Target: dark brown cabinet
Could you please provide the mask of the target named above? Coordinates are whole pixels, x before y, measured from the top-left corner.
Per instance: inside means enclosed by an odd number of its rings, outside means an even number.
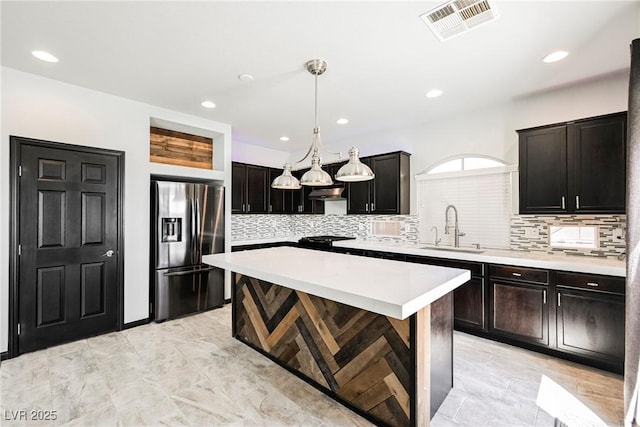
[[[347,184],[348,195],[347,210],[348,214],[409,214],[409,193],[410,173],[409,154],[404,152],[392,153],[362,158],[361,161],[369,166],[376,175],[372,181],[354,182]]]
[[[293,213],[304,214],[324,214],[324,201],[309,199],[309,194],[317,187],[307,186],[302,186],[302,189],[292,192],[293,200],[292,199],[293,207]],[[308,169],[294,171],[292,174],[297,177],[295,178],[301,179],[302,176]],[[327,187],[318,187],[322,189]]]
[[[626,128],[626,112],[613,114],[519,131],[520,209],[521,214],[552,213],[624,213],[625,204]]]
[[[519,267],[497,266],[491,265],[490,270],[490,311],[489,331],[494,334],[525,343],[549,345],[549,338],[548,285],[547,286],[548,274],[546,270],[531,269]]]
[[[486,316],[485,303],[487,290],[485,277],[486,265],[482,263],[423,257],[418,256],[408,255],[406,261],[454,268],[465,269],[471,271],[471,279],[454,291],[454,325],[458,330],[469,331],[486,331]]]
[[[624,320],[625,304],[625,279],[621,277],[583,274],[516,266],[488,264],[477,262],[446,259],[359,249],[331,248],[330,250],[342,253],[389,259],[448,267],[466,269],[471,272],[471,280],[454,290],[454,325],[457,330],[519,346],[619,373],[623,373],[625,338]]]
[[[270,183],[276,178],[282,174],[283,170],[281,169],[270,168],[269,175],[270,175],[268,184],[269,190],[269,204],[268,213],[298,213],[300,208],[301,190],[292,190],[272,189]]]
[[[268,199],[269,195],[268,190],[270,182],[269,179],[269,169],[265,167],[234,162],[232,165],[232,213],[268,213]]]
[[[602,276],[585,275],[572,273],[557,273],[557,346],[561,350],[592,359],[596,359],[613,366],[615,370],[622,371],[624,356],[625,332],[624,305],[624,279]]]

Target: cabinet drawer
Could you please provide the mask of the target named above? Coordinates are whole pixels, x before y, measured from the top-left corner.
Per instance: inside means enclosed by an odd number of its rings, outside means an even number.
[[[509,266],[504,266],[490,265],[490,275],[494,278],[498,278],[546,284],[549,282],[548,275],[548,271],[546,270]]]
[[[406,260],[409,262],[419,263],[446,267],[463,269],[470,270],[472,276],[484,276],[486,272],[484,268],[485,264],[481,263],[435,258],[407,255]]]
[[[625,295],[625,279],[617,277],[571,273],[557,272],[557,285],[563,287],[567,287],[594,290]]]

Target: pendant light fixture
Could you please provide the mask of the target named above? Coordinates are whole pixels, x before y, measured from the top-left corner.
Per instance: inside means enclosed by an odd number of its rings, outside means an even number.
[[[272,188],[281,189],[300,189],[301,185],[310,186],[325,186],[332,185],[333,181],[330,175],[322,169],[320,152],[323,148],[320,136],[318,122],[318,76],[322,74],[326,71],[327,65],[326,61],[319,59],[312,59],[305,64],[308,72],[314,75],[315,79],[315,115],[314,113],[315,125],[313,131],[313,137],[311,145],[304,157],[296,163],[301,163],[311,155],[311,169],[306,172],[299,181],[291,175],[291,165],[287,162],[283,167],[283,174],[274,179],[272,183]],[[373,179],[374,175],[370,168],[359,161],[357,148],[353,147],[349,152],[350,159],[348,163],[341,168],[336,175],[336,179],[343,181],[361,181]],[[340,153],[329,153],[336,155],[340,157]]]

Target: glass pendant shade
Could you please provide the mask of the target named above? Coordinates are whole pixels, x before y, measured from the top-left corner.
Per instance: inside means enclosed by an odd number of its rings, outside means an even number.
[[[372,180],[375,176],[371,169],[360,161],[358,156],[359,152],[356,147],[352,147],[349,151],[349,162],[341,167],[336,174],[336,179],[340,181],[350,182],[354,182]]]
[[[301,187],[299,180],[291,174],[291,166],[289,163],[285,163],[283,167],[283,173],[279,176],[274,179],[271,185],[272,188],[277,189],[300,189]]]
[[[325,171],[321,169],[320,161],[320,157],[318,156],[317,151],[314,151],[312,158],[312,167],[301,177],[300,184],[307,186],[323,186],[332,185],[333,181],[330,175]]]

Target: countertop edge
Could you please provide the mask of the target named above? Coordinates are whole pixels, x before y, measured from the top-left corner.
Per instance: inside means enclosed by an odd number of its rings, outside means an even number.
[[[403,320],[470,280],[471,276],[470,271],[444,267],[435,267],[461,271],[460,273],[434,288],[401,304],[392,303],[375,298],[327,287],[308,281],[300,280],[272,273],[245,265],[239,265],[222,258],[229,253],[208,255],[203,256],[202,261],[207,264],[235,272],[313,295],[331,300],[383,315]],[[342,254],[335,255],[350,256]]]

